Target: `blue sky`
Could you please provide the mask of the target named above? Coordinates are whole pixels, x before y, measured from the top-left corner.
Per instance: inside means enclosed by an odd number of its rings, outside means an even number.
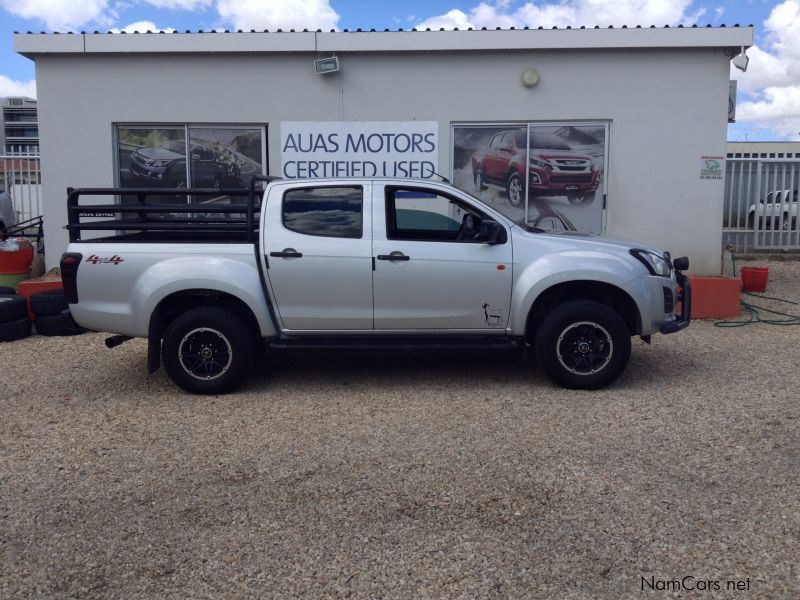
[[[756,26],[756,46],[749,51],[750,65],[747,73],[732,72],[732,77],[739,79],[738,123],[729,130],[729,139],[800,139],[800,0],[743,0],[721,1],[695,0],[411,0],[397,2],[374,0],[0,0],[0,95],[35,94],[33,62],[13,53],[12,31],[104,31],[131,28],[193,30],[204,29],[357,28],[472,27],[611,25],[739,24]]]

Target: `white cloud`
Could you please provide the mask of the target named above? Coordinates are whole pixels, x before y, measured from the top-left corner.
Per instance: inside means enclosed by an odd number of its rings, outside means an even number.
[[[108,0],[0,0],[0,7],[12,14],[27,19],[34,19],[44,22],[48,29],[56,31],[64,31],[76,29],[89,22],[106,23],[112,17],[113,11],[109,10]]]
[[[742,103],[737,106],[737,121],[761,128],[770,130],[782,138],[800,140],[800,85],[791,85],[783,87],[772,87],[764,89],[760,95],[761,99]]]
[[[119,33],[123,32],[130,33],[138,32],[143,33],[150,31],[154,32],[163,31],[167,33],[171,33],[175,30],[171,28],[160,28],[150,21],[139,21],[130,24],[120,29],[118,28],[113,28],[108,31],[114,33]]]
[[[174,10],[180,10],[193,11],[206,8],[212,4],[212,0],[144,0],[146,3],[159,8]]]
[[[227,23],[231,23],[235,29],[267,29],[272,30],[279,29],[335,29],[340,17],[330,5],[330,0],[217,0],[217,10],[221,19]]]
[[[509,0],[498,0],[494,3],[480,2],[466,13],[460,10],[452,10],[444,14],[428,18],[418,24],[417,28],[445,29],[460,28],[533,27],[600,26],[642,25],[693,24],[704,12],[703,8],[691,14],[687,12],[693,0],[619,0],[613,3],[602,0],[564,0],[560,2],[540,3],[527,2],[515,9]]]
[[[780,137],[800,138],[800,57],[800,0],[786,0],[773,8],[768,19],[764,22],[765,44],[748,49],[747,54],[750,59],[747,72],[743,73],[731,68],[731,77],[738,80],[739,90],[749,95],[753,100],[738,103],[737,110],[737,120],[740,125],[753,125],[771,130]]]
[[[17,81],[9,78],[3,75],[0,75],[0,98],[18,96],[25,96],[33,98],[36,98],[36,85],[35,80],[26,81]]]

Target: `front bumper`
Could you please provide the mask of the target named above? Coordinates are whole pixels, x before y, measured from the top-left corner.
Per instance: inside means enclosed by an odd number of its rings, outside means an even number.
[[[674,333],[686,328],[690,324],[691,318],[692,291],[689,278],[677,270],[676,279],[680,290],[678,299],[681,303],[681,311],[680,316],[673,321],[661,325],[660,330],[661,334],[667,334]]]

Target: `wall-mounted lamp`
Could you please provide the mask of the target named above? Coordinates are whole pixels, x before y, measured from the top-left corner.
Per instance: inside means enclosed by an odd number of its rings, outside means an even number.
[[[740,54],[732,58],[732,64],[738,69],[743,72],[746,72],[749,62],[749,58],[746,54],[746,49],[742,46]]]
[[[539,73],[534,68],[528,68],[523,71],[521,75],[521,82],[523,86],[529,88],[533,87],[537,85],[540,79]]]
[[[317,60],[314,61],[314,72],[319,75],[337,72],[340,70],[340,64],[337,56],[336,56],[326,58]]]

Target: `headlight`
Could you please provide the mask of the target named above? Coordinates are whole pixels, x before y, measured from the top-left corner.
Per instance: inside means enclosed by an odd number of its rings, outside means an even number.
[[[541,168],[549,168],[553,166],[549,163],[550,162],[540,160],[530,156],[529,160],[530,164]]]
[[[655,253],[640,249],[631,249],[630,253],[643,264],[651,275],[666,277],[671,277],[672,271],[672,266],[668,259]]]

